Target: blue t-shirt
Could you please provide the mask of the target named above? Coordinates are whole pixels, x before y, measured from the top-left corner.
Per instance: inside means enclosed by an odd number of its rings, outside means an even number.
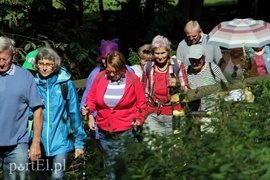
[[[29,109],[37,107],[42,105],[41,100],[33,75],[27,70],[13,64],[10,69],[7,73],[0,74],[0,100],[1,104],[0,113],[0,130],[1,134],[0,139],[0,146],[8,146],[15,145],[19,143],[28,143],[28,129],[27,124],[29,116]]]

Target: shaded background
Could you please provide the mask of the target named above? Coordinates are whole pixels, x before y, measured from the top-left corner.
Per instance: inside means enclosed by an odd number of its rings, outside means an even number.
[[[18,49],[16,60],[16,64],[22,64],[27,53],[32,50],[41,46],[50,46],[56,49],[63,59],[64,63],[72,74],[74,79],[79,79],[86,78],[91,70],[95,67],[95,60],[99,53],[99,46],[102,39],[110,40],[117,37],[120,41],[119,42],[120,51],[130,60],[136,54],[138,47],[146,43],[150,43],[154,36],[159,34],[167,37],[172,43],[172,48],[174,52],[178,44],[185,36],[183,30],[185,23],[190,20],[198,20],[204,32],[209,33],[218,23],[236,18],[251,18],[264,20],[270,22],[267,1],[261,0],[245,0],[217,1],[213,0],[207,4],[210,1],[198,0],[127,0],[123,1],[117,0],[60,0],[2,0],[0,3],[1,7],[0,12],[0,18],[1,26],[0,33],[15,39]],[[135,63],[128,61],[129,65]]]

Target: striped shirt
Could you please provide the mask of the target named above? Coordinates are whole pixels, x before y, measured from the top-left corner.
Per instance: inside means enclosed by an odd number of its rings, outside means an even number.
[[[202,86],[212,85],[222,80],[223,82],[227,82],[227,80],[221,70],[215,63],[211,63],[211,68],[210,70],[210,68],[209,63],[207,63],[205,67],[201,72],[197,73],[196,74],[192,72],[192,68],[188,68],[188,65],[187,68],[187,72],[189,84],[191,89],[195,89]],[[210,105],[211,106],[214,104],[213,99],[214,96],[212,95],[207,96],[209,97],[203,97],[201,100],[201,110],[209,110],[209,108],[211,109]],[[214,73],[214,77],[211,71],[212,68],[212,72]]]
[[[126,82],[126,78],[122,78],[117,82],[108,81],[110,82],[109,83],[107,87],[107,89],[104,95],[104,101],[110,108],[114,108],[118,103],[122,97],[124,93]]]

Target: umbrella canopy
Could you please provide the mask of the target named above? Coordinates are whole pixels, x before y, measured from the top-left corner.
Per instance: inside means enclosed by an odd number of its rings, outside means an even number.
[[[233,48],[244,47],[242,46],[251,47],[261,47],[270,43],[270,24],[267,22],[260,20],[255,20],[250,18],[244,19],[237,19],[237,18],[230,21],[226,21],[222,22],[215,27],[209,34],[207,38],[208,38],[208,42],[206,43],[210,44],[224,47],[229,49]]]

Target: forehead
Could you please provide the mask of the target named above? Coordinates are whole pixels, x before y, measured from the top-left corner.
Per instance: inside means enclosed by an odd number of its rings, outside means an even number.
[[[160,47],[162,48],[155,48],[154,51],[155,53],[160,52],[166,52],[167,51],[165,47]]]
[[[192,29],[191,31],[187,32],[186,33],[187,36],[192,36],[197,35],[201,32],[196,31],[198,30]]]
[[[46,62],[44,63],[49,62],[54,62],[54,60],[44,58],[42,59],[41,59],[37,62]]]
[[[0,55],[8,56],[12,54],[11,50],[7,49],[8,50],[4,50],[0,52]]]
[[[112,65],[108,63],[106,69],[109,70],[115,70],[115,69]]]

